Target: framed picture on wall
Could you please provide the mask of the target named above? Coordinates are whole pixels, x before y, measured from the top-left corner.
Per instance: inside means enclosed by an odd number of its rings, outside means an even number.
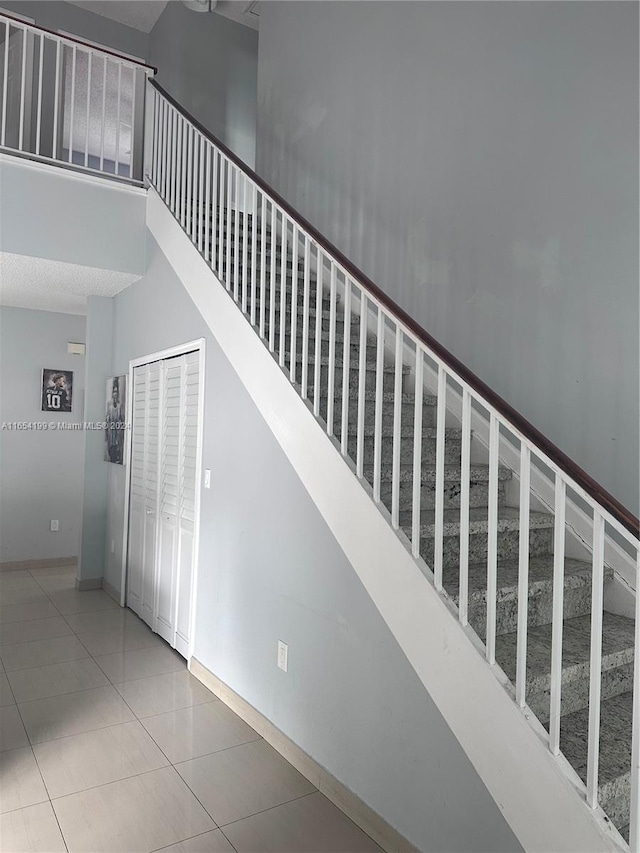
[[[126,374],[109,378],[106,382],[105,423],[105,449],[104,460],[116,464],[123,465],[124,457],[126,418]]]
[[[41,411],[52,413],[67,413],[72,411],[73,393],[73,371],[46,369],[42,370],[41,395]]]

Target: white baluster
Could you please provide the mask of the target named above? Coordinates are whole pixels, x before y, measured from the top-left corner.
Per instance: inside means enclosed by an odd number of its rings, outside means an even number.
[[[328,435],[332,436],[334,429],[335,365],[336,325],[337,274],[336,265],[332,262],[330,266],[330,303],[329,336],[328,377],[328,390],[326,430]]]
[[[590,655],[589,719],[588,738],[587,787],[587,802],[594,810],[598,804],[598,792],[601,688],[602,666],[602,640],[604,597],[604,549],[605,527],[604,518],[594,510],[593,528],[591,630]]]
[[[441,363],[438,367],[438,386],[436,428],[436,457],[434,535],[434,580],[435,586],[438,591],[442,590],[443,582],[444,510],[444,469],[445,439],[446,395],[447,388],[446,373]]]
[[[470,492],[471,410],[471,397],[466,386],[463,390],[462,403],[461,459],[460,533],[460,563],[459,596],[458,606],[459,610],[459,620],[463,626],[468,624],[468,586],[469,564],[469,524]]]
[[[301,395],[303,399],[307,399],[308,389],[308,374],[309,342],[310,320],[310,240],[305,233],[304,242],[304,251],[303,292],[303,322],[302,345],[301,389]]]
[[[392,527],[397,530],[399,526],[400,465],[401,439],[402,393],[403,347],[403,333],[400,326],[396,323],[395,340],[394,409],[393,432],[392,488]]]
[[[549,740],[551,752],[555,755],[559,755],[561,704],[562,676],[563,605],[564,587],[565,506],[566,483],[556,474],[555,497],[554,557],[552,632]]]
[[[345,457],[348,453],[348,440],[350,388],[351,324],[351,305],[352,285],[349,276],[345,273],[343,336],[343,371],[342,394],[341,437],[341,452]]]
[[[486,658],[490,665],[495,664],[496,629],[497,607],[497,539],[498,517],[498,487],[499,465],[499,423],[496,415],[492,412],[490,418],[489,474],[488,491],[488,528],[487,559],[487,602],[486,625]]]
[[[374,425],[374,462],[373,485],[373,498],[375,503],[380,503],[381,483],[381,453],[382,419],[384,384],[384,344],[385,326],[383,310],[378,305],[377,328],[376,371]]]
[[[367,327],[367,318],[368,302],[364,288],[360,288],[360,313],[359,361],[358,368],[357,438],[356,465],[357,475],[361,480],[364,475],[364,437],[366,382]]]
[[[424,362],[424,353],[420,344],[416,342],[415,388],[414,400],[413,468],[412,481],[412,554],[417,559],[420,555],[421,519],[422,454],[423,414]]]
[[[527,646],[528,630],[529,567],[530,468],[530,451],[527,445],[521,440],[520,461],[519,562],[518,585],[517,649],[516,678],[516,700],[520,708],[524,708],[526,703]]]
[[[314,381],[314,395],[313,408],[314,414],[317,418],[320,413],[321,344],[322,328],[322,315],[323,281],[324,259],[322,251],[317,246],[317,275],[316,298],[315,348]]]

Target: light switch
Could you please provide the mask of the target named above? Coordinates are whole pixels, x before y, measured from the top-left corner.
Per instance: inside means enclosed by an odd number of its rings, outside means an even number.
[[[210,489],[211,485],[211,470],[209,469],[205,469],[204,474],[204,488],[206,489]]]

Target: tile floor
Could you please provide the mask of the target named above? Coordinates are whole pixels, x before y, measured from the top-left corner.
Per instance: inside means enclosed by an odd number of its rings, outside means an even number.
[[[73,567],[0,573],[0,853],[92,853],[152,853],[222,853],[258,851],[277,853],[362,853],[381,849],[237,716],[188,673],[185,662],[130,611],[119,607],[103,591],[75,591]]]

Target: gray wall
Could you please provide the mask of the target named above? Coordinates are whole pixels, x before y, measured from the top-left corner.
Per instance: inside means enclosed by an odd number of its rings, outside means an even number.
[[[106,532],[108,512],[108,471],[111,465],[104,460],[105,441],[104,430],[94,430],[86,432],[81,543],[78,575],[82,580],[104,577],[105,555],[111,544],[106,542]],[[86,390],[85,405],[85,420],[93,422],[105,421],[106,379],[111,376],[114,299],[108,297],[90,296],[87,300],[85,379]]]
[[[493,3],[271,2],[261,4],[258,97],[258,171],[433,335],[632,510],[638,511],[638,5],[618,2]]]
[[[170,2],[154,26],[150,40],[150,62],[159,68],[158,81],[172,96],[224,143],[252,167],[255,161],[258,32],[216,14],[194,13],[178,2]]]
[[[97,42],[118,51],[124,52],[144,60],[148,59],[149,35],[84,9],[59,0],[13,0],[7,2],[1,0],[0,7],[34,19],[36,24],[49,29],[60,30],[74,34],[81,38]]]
[[[0,562],[72,556],[78,555],[84,459],[84,435],[82,431],[39,430],[35,429],[16,431],[4,428],[0,433]],[[84,382],[84,357],[67,355],[67,342],[84,342],[86,318],[76,315],[3,307],[0,311],[0,420],[4,424],[15,421],[27,423],[81,423],[83,419]],[[52,414],[41,411],[41,373],[43,368],[74,371],[73,408],[71,413]],[[59,519],[60,532],[49,532],[50,519]]]
[[[206,393],[203,466],[212,469],[212,489],[203,491],[195,656],[422,849],[444,851],[513,851],[521,849],[499,811],[397,645],[277,443],[162,254],[150,240],[148,274],[114,299],[114,372],[125,372],[130,359],[202,336],[206,336]],[[125,471],[110,465],[112,514],[109,536],[118,537]],[[289,671],[285,676],[276,666],[277,639],[289,643]],[[119,587],[119,566],[108,569],[107,581]]]

